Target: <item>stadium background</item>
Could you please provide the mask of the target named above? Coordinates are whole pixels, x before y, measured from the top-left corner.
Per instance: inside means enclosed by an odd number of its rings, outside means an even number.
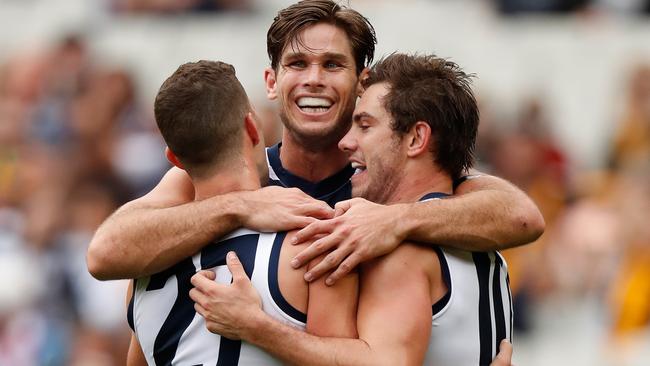
[[[650,3],[642,0],[491,0],[410,0],[404,1],[352,0],[350,5],[368,17],[378,32],[377,58],[392,51],[433,53],[453,60],[478,76],[474,84],[481,104],[481,124],[478,148],[480,169],[507,178],[529,193],[543,210],[548,230],[535,245],[507,251],[516,303],[515,363],[519,365],[646,365],[650,353],[650,88]],[[168,167],[152,116],[152,100],[160,84],[179,64],[200,59],[217,59],[232,63],[266,123],[269,140],[277,139],[281,130],[272,107],[265,100],[262,72],[267,65],[265,34],[277,10],[293,2],[284,0],[213,1],[129,0],[0,0],[0,305],[0,365],[122,365],[128,334],[124,314],[124,282],[97,283],[85,272],[85,248],[95,228],[114,208],[148,190]]]

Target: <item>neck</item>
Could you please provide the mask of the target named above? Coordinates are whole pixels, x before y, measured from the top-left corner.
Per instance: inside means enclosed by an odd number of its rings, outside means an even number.
[[[290,134],[285,133],[280,153],[280,157],[283,167],[290,172],[295,175],[311,182],[317,182],[333,175],[341,170],[349,164],[347,156],[344,152],[339,149],[337,144],[315,151],[309,150],[295,141]]]
[[[260,189],[260,178],[254,163],[246,162],[242,165],[239,161],[237,165],[233,164],[223,168],[216,168],[214,173],[205,178],[198,179],[192,178],[195,189],[195,199],[200,200],[235,191],[250,190]],[[231,167],[240,165],[240,168],[234,169]]]
[[[431,161],[424,161],[423,163],[415,164],[406,168],[401,176],[402,178],[393,192],[385,204],[408,203],[416,202],[424,195],[431,192],[437,192],[453,194],[453,181],[449,175],[442,171],[436,166],[431,166]]]

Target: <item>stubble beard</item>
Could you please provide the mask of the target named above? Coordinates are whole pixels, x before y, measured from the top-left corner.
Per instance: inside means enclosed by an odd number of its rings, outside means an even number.
[[[303,148],[312,152],[318,152],[327,150],[337,147],[339,142],[348,131],[351,125],[351,118],[354,106],[347,108],[339,119],[331,126],[317,132],[308,133],[303,131],[291,121],[284,111],[280,111],[280,117],[284,127],[296,142]]]

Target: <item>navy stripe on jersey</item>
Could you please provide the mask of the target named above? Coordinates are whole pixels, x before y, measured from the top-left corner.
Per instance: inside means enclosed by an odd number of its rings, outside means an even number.
[[[419,199],[419,201],[424,201],[434,199],[443,199],[449,197],[450,195],[445,193],[439,192],[431,192],[426,194]]]
[[[312,197],[327,202],[330,206],[334,206],[337,202],[351,198],[351,185],[350,180],[355,170],[349,164],[340,171],[329,177],[316,183],[308,181],[289,172],[282,165],[280,157],[281,142],[271,147],[267,148],[267,155],[270,167],[279,180],[271,178],[269,182],[272,185],[298,188]]]
[[[211,244],[203,249],[201,253],[201,269],[212,268],[218,266],[226,265],[226,256],[229,251],[235,251],[248,277],[251,278],[254,267],[259,234],[249,234],[235,237]],[[241,349],[241,340],[232,340],[225,337],[221,336],[217,366],[238,365]]]
[[[452,290],[452,285],[449,267],[445,256],[441,248],[436,246],[434,249],[439,258],[443,279],[447,287],[447,293],[440,299],[436,303],[432,305],[432,316],[434,316],[442,310],[449,302],[451,298]]]
[[[232,340],[222,336],[220,338],[220,344],[218,360],[216,366],[232,366],[238,364],[241,350],[241,340]]]
[[[490,261],[488,253],[480,253],[474,252],[472,255],[476,268],[479,285],[479,330],[480,350],[479,365],[489,365],[492,360],[492,329],[490,303],[490,290],[489,286],[490,268]]]
[[[176,299],[154,342],[154,350],[153,355],[156,365],[170,365],[175,356],[181,336],[193,320],[195,314],[194,303],[189,296],[189,292],[192,287],[190,280],[195,272],[195,267],[191,258],[187,258],[173,267],[176,271],[177,284],[178,288]]]
[[[135,294],[137,283],[137,279],[133,279],[132,290],[132,295],[128,305],[127,312],[127,322],[130,328],[135,332],[134,317],[134,302]]]
[[[191,257],[187,258],[171,268],[151,276],[146,291],[153,291],[162,289],[170,276],[175,275],[178,287],[176,300],[155,339],[153,355],[156,365],[171,365],[176,353],[180,339],[187,328],[191,323],[195,315],[194,303],[189,296],[189,292],[192,287],[190,278],[197,272]],[[253,271],[259,234],[248,234],[208,245],[201,251],[201,268],[206,269],[226,265],[225,255],[231,250],[235,250],[246,273],[250,277]],[[238,362],[241,345],[241,341],[233,341],[221,337],[222,348],[219,353],[219,360],[224,359],[224,365],[234,365]],[[238,246],[241,250],[236,250]]]
[[[493,289],[494,311],[496,335],[495,342],[495,350],[499,350],[499,343],[507,337],[505,327],[505,315],[503,309],[503,304],[501,290],[500,274],[503,263],[500,257],[495,254],[495,261],[493,281]]]
[[[307,319],[306,314],[298,310],[287,301],[282,294],[279,287],[278,274],[280,253],[283,242],[286,236],[286,232],[276,234],[271,253],[271,257],[269,261],[268,274],[269,287],[271,295],[275,302],[286,314],[299,321],[306,323]]]
[[[201,269],[205,269],[212,268],[217,266],[226,265],[226,256],[229,251],[235,251],[245,271],[250,279],[254,268],[255,258],[259,236],[259,234],[246,234],[210,244],[201,251]]]

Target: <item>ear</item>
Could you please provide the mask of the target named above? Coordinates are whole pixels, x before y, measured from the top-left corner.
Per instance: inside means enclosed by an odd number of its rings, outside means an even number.
[[[358,79],[357,88],[357,96],[361,96],[365,90],[362,85],[362,82],[366,80],[369,76],[369,67],[368,69],[367,67],[363,69],[359,75]]]
[[[252,112],[246,114],[244,121],[245,125],[245,129],[247,134],[251,140],[254,147],[261,142],[261,136]]]
[[[414,157],[418,156],[423,153],[429,153],[429,144],[431,136],[431,128],[428,123],[421,121],[417,121],[411,128],[409,132],[406,137],[408,140],[407,155],[410,157]]]
[[[178,157],[173,153],[169,147],[165,147],[165,154],[167,158],[168,161],[175,166],[181,169],[185,170],[184,166],[183,165],[180,161]]]
[[[277,98],[276,87],[276,75],[275,70],[269,67],[264,70],[264,77],[267,93],[267,98],[270,100],[274,100]]]

